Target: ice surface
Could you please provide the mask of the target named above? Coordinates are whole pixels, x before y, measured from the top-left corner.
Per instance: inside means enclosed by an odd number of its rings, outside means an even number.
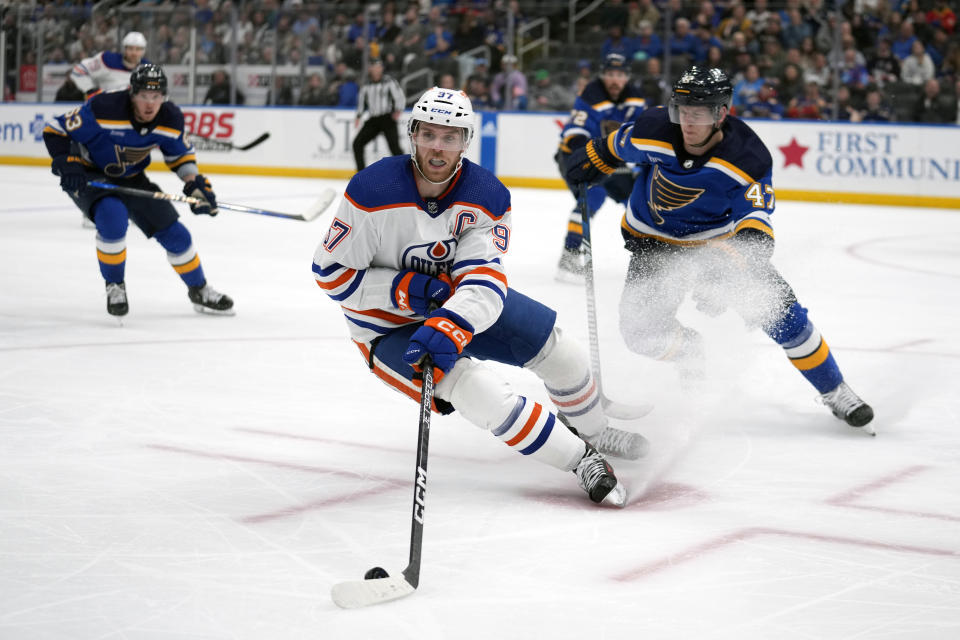
[[[635,424],[652,440],[648,459],[615,465],[633,496],[626,510],[599,509],[586,500],[573,477],[514,454],[455,415],[433,419],[421,586],[410,598],[364,610],[340,611],[328,597],[331,586],[379,564],[396,576],[407,562],[417,407],[368,373],[336,307],[314,284],[309,264],[332,213],[310,224],[225,211],[214,219],[183,212],[211,285],[236,299],[236,317],[198,316],[159,246],[130,227],[126,278],[131,311],[121,326],[107,314],[91,231],[45,168],[0,167],[0,452],[0,638],[9,640],[175,639],[546,638],[950,639],[960,637],[960,342],[957,338],[960,218],[956,211],[781,202],[774,217],[779,242],[774,259],[829,342],[852,388],[875,407],[877,438],[869,438],[834,419],[776,345],[729,313],[710,319],[685,303],[682,318],[707,337],[708,381],[696,397],[680,391],[674,370],[627,353],[617,331],[617,303],[627,259],[618,239],[619,209],[608,203],[594,223],[603,381],[613,399],[652,401],[656,410]],[[553,279],[572,198],[564,192],[513,189],[513,245],[507,266],[511,285],[558,309],[561,326],[586,344],[584,291]],[[230,202],[288,211],[306,208],[326,185],[342,189],[344,182],[212,175],[217,195]],[[533,375],[504,368],[503,375],[524,392],[547,399]],[[157,169],[151,176],[169,191],[178,189],[176,176]]]

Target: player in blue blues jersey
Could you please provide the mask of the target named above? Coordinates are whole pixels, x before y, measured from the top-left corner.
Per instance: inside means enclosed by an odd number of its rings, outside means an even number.
[[[626,494],[602,454],[637,459],[647,447],[642,436],[609,426],[585,350],[556,327],[556,312],[508,286],[503,260],[511,240],[511,194],[493,174],[463,157],[474,134],[475,118],[469,98],[462,91],[432,88],[415,104],[407,129],[413,155],[387,157],[354,174],[325,238],[315,252],[313,270],[317,284],[343,311],[350,334],[371,371],[387,384],[413,399],[421,396],[415,371],[428,353],[435,367],[435,409],[445,414],[455,409],[468,421],[490,432],[513,450],[561,470],[573,471],[592,501],[623,506]],[[514,392],[484,359],[531,370],[544,381],[547,393],[556,409]],[[557,409],[579,434],[561,425]]]
[[[157,192],[161,189],[148,180],[144,172],[150,162],[151,150],[159,148],[168,167],[184,181],[184,193],[201,201],[190,206],[194,213],[215,216],[218,212],[216,198],[209,182],[198,170],[193,146],[186,139],[183,112],[174,104],[166,100],[167,79],[159,65],[143,65],[131,74],[129,90],[97,94],[86,103],[56,118],[45,126],[43,137],[52,160],[52,172],[60,177],[60,186],[97,228],[96,246],[100,270],[106,284],[108,314],[124,316],[129,308],[125,285],[126,235],[129,219],[149,238],[155,238],[166,251],[168,260],[188,288],[188,296],[196,311],[227,315],[233,314],[233,300],[208,285],[190,234],[169,201],[132,196],[89,186],[88,182],[97,181]]]
[[[595,137],[574,155],[566,179],[575,184],[594,183],[628,161],[641,169],[620,227],[628,250],[632,253],[620,306],[620,329],[630,350],[652,358],[677,362],[687,373],[700,370],[703,355],[702,338],[696,331],[680,324],[675,313],[689,290],[701,309],[717,313],[728,307],[737,311],[750,325],[762,328],[785,352],[790,361],[815,388],[835,416],[858,428],[870,423],[874,411],[848,387],[826,342],[791,288],[770,262],[775,242],[770,219],[775,207],[771,156],[759,137],[742,120],[729,115],[732,87],[721,70],[693,67],[684,73],[674,87],[668,108],[651,109],[607,136]]]
[[[599,76],[586,85],[581,93],[576,97],[571,115],[562,130],[559,148],[555,156],[561,175],[565,174],[567,161],[573,151],[582,147],[592,138],[609,134],[625,122],[629,122],[645,109],[645,101],[637,87],[630,82],[628,60],[622,54],[612,53],[605,56]],[[568,221],[564,247],[558,267],[557,279],[570,282],[583,282],[584,266],[581,252],[582,236],[582,220],[579,206],[575,206]],[[609,175],[588,190],[587,203],[591,218],[599,210],[608,196],[619,203],[625,203],[633,187],[634,177],[630,171]],[[576,197],[575,185],[568,184]]]

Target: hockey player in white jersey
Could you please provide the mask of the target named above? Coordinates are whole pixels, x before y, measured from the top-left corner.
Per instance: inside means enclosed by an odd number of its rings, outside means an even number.
[[[387,157],[355,174],[325,238],[315,252],[313,268],[317,285],[343,309],[351,336],[372,372],[393,388],[419,400],[418,365],[427,354],[432,358],[436,385],[434,410],[445,414],[457,409],[468,421],[487,430],[515,450],[564,471],[573,471],[592,501],[623,506],[627,495],[603,455],[636,459],[645,452],[647,442],[642,436],[609,426],[584,349],[555,327],[556,312],[508,286],[503,261],[511,240],[510,192],[493,174],[463,157],[474,134],[475,119],[470,100],[463,92],[434,87],[426,92],[415,105],[407,130],[413,154]],[[513,391],[483,359],[528,368],[544,381],[548,395],[572,428],[565,428],[555,411]]]
[[[69,76],[88,99],[94,93],[128,89],[131,72],[141,64],[149,64],[148,60],[144,59],[147,43],[142,33],[133,31],[126,34],[122,41],[122,52],[104,51],[83,60],[72,68]]]

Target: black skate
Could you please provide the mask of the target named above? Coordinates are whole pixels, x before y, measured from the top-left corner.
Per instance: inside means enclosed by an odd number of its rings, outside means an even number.
[[[201,287],[188,287],[188,294],[189,298],[197,312],[222,315],[234,315],[233,304],[233,300],[228,296],[217,291],[207,284],[205,284]]]
[[[626,490],[618,481],[611,466],[591,444],[586,441],[584,455],[573,470],[581,487],[586,491],[592,501],[597,504],[606,503],[619,507],[624,507],[626,500]]]
[[[115,283],[106,282],[107,310],[110,315],[117,316],[123,316],[127,314],[129,309],[125,286],[125,282]]]
[[[865,431],[872,435],[876,435],[872,428],[866,426],[874,417],[873,409],[854,393],[845,382],[841,382],[835,389],[821,395],[820,399],[832,412],[838,418],[845,421],[849,425],[853,427],[865,427]]]

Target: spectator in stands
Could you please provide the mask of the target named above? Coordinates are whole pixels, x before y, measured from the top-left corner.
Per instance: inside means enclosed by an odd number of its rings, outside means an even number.
[[[809,24],[804,19],[799,8],[791,8],[788,13],[788,21],[782,30],[782,37],[784,45],[787,49],[794,48],[799,48],[804,40],[813,37],[813,33]]]
[[[687,18],[680,17],[675,20],[673,34],[669,42],[669,48],[673,56],[685,56],[688,64],[692,60],[696,53],[699,45],[696,36],[692,33],[690,22]]]
[[[756,64],[750,64],[740,78],[736,80],[733,89],[733,105],[739,114],[749,102],[753,101],[759,92],[765,81],[760,75]]]
[[[950,42],[946,32],[941,29],[935,29],[930,43],[924,48],[934,64],[935,69],[941,68],[946,56]]]
[[[475,110],[488,110],[492,109],[489,93],[489,84],[482,76],[472,75],[468,78],[466,92]]]
[[[325,81],[322,75],[318,73],[312,73],[307,79],[306,85],[301,92],[298,103],[303,106],[318,106],[330,104]]]
[[[701,28],[705,28],[712,34],[720,22],[720,15],[713,3],[709,0],[702,0],[699,4],[698,10],[695,16],[691,22],[693,30],[697,31]]]
[[[638,24],[639,34],[633,41],[634,53],[634,59],[643,60],[654,57],[660,57],[664,51],[660,37],[654,33],[653,24],[647,20],[643,20]]]
[[[617,53],[624,56],[625,59],[629,60],[633,58],[634,46],[632,39],[625,36],[623,30],[622,24],[611,24],[608,29],[608,36],[601,46],[602,57],[605,58],[608,54]]]
[[[933,7],[927,13],[925,17],[927,23],[936,28],[942,29],[949,35],[954,34],[956,28],[957,16],[947,0],[936,0]]]
[[[276,97],[274,101],[273,96],[273,89],[269,90],[267,94],[265,104],[267,105],[286,106],[294,104],[293,93],[289,78],[285,76],[277,75],[275,79],[276,87]]]
[[[788,118],[801,119],[810,119],[817,120],[821,119],[827,107],[827,103],[820,94],[820,87],[816,81],[808,81],[805,85],[803,94],[792,99],[788,106],[786,114]]]
[[[957,117],[956,110],[956,100],[943,95],[938,80],[932,78],[925,81],[923,93],[918,99],[913,110],[912,120],[916,122],[931,123],[954,123]]]
[[[826,56],[820,52],[816,52],[813,56],[813,64],[811,68],[806,70],[803,78],[808,82],[812,81],[817,83],[821,88],[830,85],[832,80],[832,71],[828,65]]]
[[[642,22],[646,22],[650,24],[651,28],[659,23],[660,19],[660,11],[656,6],[653,0],[640,0],[635,3],[631,3],[631,7],[628,11],[628,34],[635,35],[641,33]]]
[[[731,42],[734,34],[739,32],[744,33],[750,32],[752,28],[751,22],[746,17],[746,10],[742,3],[738,0],[732,0],[729,6],[729,15],[725,18],[721,20],[717,30],[717,34],[720,39],[726,42]]]
[[[858,95],[862,95],[870,81],[870,76],[867,67],[857,61],[857,51],[851,47],[843,51],[843,66],[840,77],[840,82],[851,89]]]
[[[529,109],[537,111],[569,111],[574,102],[574,94],[566,88],[552,81],[548,70],[541,68],[534,73],[534,83],[530,91]]]
[[[853,107],[850,89],[844,85],[840,85],[837,90],[835,98],[835,104],[828,107],[828,112],[832,117],[834,107],[836,107],[836,113],[835,120],[840,121],[859,122],[861,118],[861,113]]]
[[[436,63],[445,60],[452,54],[453,36],[446,28],[446,19],[441,16],[434,21],[431,31],[424,41],[424,56],[433,63]]]
[[[483,28],[478,24],[476,16],[472,11],[467,11],[461,17],[453,36],[453,47],[457,54],[460,54],[474,49],[483,45],[485,33]]]
[[[792,99],[803,94],[804,90],[804,82],[801,69],[797,64],[791,63],[787,63],[784,67],[778,83],[778,95],[782,103],[789,105]]]
[[[864,110],[860,113],[860,122],[889,122],[893,120],[892,112],[888,106],[884,104],[882,94],[879,90],[874,88],[867,92],[865,101],[866,101]]]
[[[707,25],[702,24],[697,26],[696,33],[696,47],[693,56],[693,60],[698,64],[703,64],[707,59],[710,48],[713,47],[719,48],[722,53],[723,43],[714,35],[712,31]]]
[[[891,48],[892,52],[899,60],[903,61],[910,56],[913,49],[913,45],[918,40],[914,34],[914,28],[912,23],[908,21],[903,21],[900,25],[898,34],[896,38],[891,44]]]
[[[670,89],[662,75],[662,64],[660,58],[653,57],[648,59],[643,73],[639,81],[640,87],[648,108],[659,105],[665,104],[664,99],[664,91]]]
[[[746,13],[745,17],[751,24],[754,33],[758,34],[766,30],[767,22],[772,19],[775,14],[769,10],[767,0],[754,0],[754,7]],[[779,16],[776,17],[779,21]]]
[[[421,20],[416,3],[410,2],[403,14],[401,32],[397,40],[400,51],[404,61],[404,69],[408,66],[410,62],[423,54],[424,42],[429,32],[428,26]]]
[[[758,118],[778,120],[782,119],[785,113],[785,109],[778,99],[773,83],[769,81],[765,81],[761,87],[758,93],[746,104],[742,116],[750,118]]]
[[[881,39],[878,42],[876,51],[868,63],[868,68],[872,81],[881,87],[885,85],[899,80],[901,67],[899,59],[892,52],[890,42],[886,39]]]
[[[453,90],[457,90],[456,81],[454,75],[451,73],[445,73],[440,74],[436,86],[441,88]]]
[[[212,104],[217,105],[223,105],[234,104],[241,105],[245,103],[245,97],[242,91],[235,89],[235,101],[231,103],[231,81],[229,76],[226,71],[222,69],[218,69],[213,72],[211,79],[211,84],[204,97],[203,104],[208,105]]]
[[[723,64],[724,56],[722,46],[712,46],[708,48],[706,58],[704,65],[709,68],[724,68],[724,62]]]
[[[923,44],[919,39],[914,39],[912,46],[911,54],[903,61],[901,71],[901,81],[918,86],[924,85],[929,80],[935,77],[935,69],[932,61],[926,51]]]
[[[608,29],[614,25],[619,25],[622,29],[628,24],[629,16],[628,8],[624,5],[623,0],[606,0],[596,11],[596,20],[600,27],[604,29]],[[621,53],[618,50],[614,53]]]
[[[479,80],[486,88],[486,94],[488,100],[489,98],[489,87],[491,79],[489,71],[489,61],[485,58],[475,58],[473,69],[467,79],[467,84],[474,80]]]
[[[503,56],[501,72],[495,75],[491,84],[491,98],[495,108],[505,110],[524,110],[527,106],[527,81],[523,73],[516,68],[517,58],[511,54]]]
[[[342,60],[335,65],[335,73],[329,82],[327,90],[330,102],[333,106],[356,108],[359,89],[358,85],[355,79],[356,75],[354,71],[347,66]]]

